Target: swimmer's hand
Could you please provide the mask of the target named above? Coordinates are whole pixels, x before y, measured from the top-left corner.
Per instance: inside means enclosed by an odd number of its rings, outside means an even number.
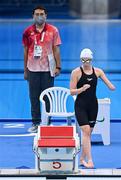
[[[81,88],[75,89],[71,89],[70,93],[71,91],[71,95],[76,95],[80,94],[85,91],[89,88],[90,88],[90,85],[88,84],[84,84]]]
[[[89,84],[85,84],[84,86],[83,84],[82,91],[86,91],[89,87],[90,89],[90,85]]]
[[[90,88],[90,85],[88,84],[84,84],[81,88],[77,89],[77,94],[79,94],[85,91],[89,88]]]

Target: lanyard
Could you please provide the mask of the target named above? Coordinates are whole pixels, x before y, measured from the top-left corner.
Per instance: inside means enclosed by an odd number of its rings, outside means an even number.
[[[45,33],[46,32],[42,32],[42,33],[41,37],[40,42],[43,42],[44,41]]]
[[[40,43],[41,42],[45,41],[44,40],[45,34],[44,30],[41,35]],[[35,35],[35,45],[37,45],[37,35]]]

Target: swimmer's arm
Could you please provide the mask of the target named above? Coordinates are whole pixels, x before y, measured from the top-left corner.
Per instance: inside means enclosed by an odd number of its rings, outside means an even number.
[[[106,76],[102,69],[99,69],[99,76],[104,82],[108,87],[110,90],[115,90],[115,87]]]
[[[90,85],[86,84],[82,87],[77,89],[77,85],[78,79],[77,72],[76,71],[72,71],[71,75],[70,84],[70,91],[71,95],[76,95],[81,93],[90,87]]]

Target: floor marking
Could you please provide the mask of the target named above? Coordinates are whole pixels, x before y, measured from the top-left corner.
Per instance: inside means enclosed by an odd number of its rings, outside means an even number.
[[[29,136],[27,137],[31,136],[35,136],[37,134],[35,133],[30,133],[26,134],[14,134],[10,135],[12,134],[8,135],[10,134],[0,135],[0,137],[23,137],[27,136],[25,137]]]
[[[13,123],[9,124],[5,124],[4,123],[3,128],[24,128],[26,126],[23,124],[14,124],[16,123],[12,124]]]

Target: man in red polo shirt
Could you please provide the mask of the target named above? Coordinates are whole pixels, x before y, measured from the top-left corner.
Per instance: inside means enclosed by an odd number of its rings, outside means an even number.
[[[33,16],[34,24],[30,26],[26,29],[25,30],[23,34],[24,54],[24,79],[29,81],[29,93],[31,105],[32,125],[32,127],[27,131],[32,132],[37,132],[37,128],[41,121],[40,103],[39,98],[40,95],[42,91],[50,87],[54,86],[54,77],[59,75],[61,70],[60,55],[60,51],[59,46],[61,42],[60,36],[58,30],[55,26],[46,23],[47,13],[46,9],[41,6],[37,6],[33,11]],[[49,106],[48,99],[45,97],[47,111],[49,111]]]

